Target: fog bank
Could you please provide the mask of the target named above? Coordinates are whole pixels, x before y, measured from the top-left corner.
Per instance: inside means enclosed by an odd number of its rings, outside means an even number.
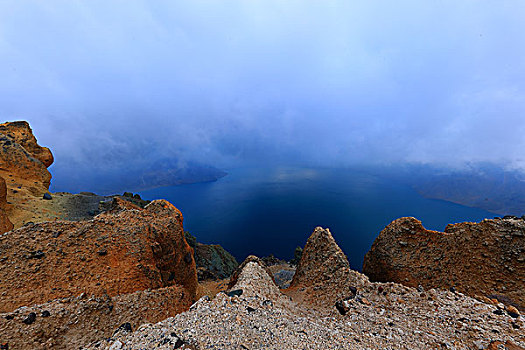
[[[63,1],[48,2],[30,1],[1,1],[0,11],[0,115],[2,120],[28,119],[41,144],[51,147],[56,157],[56,170],[81,169],[124,169],[131,164],[136,167],[167,157],[181,162],[194,161],[224,168],[252,164],[294,164],[312,166],[342,166],[371,162],[384,163],[417,162],[455,166],[472,161],[500,162],[515,167],[525,167],[525,35],[525,3],[518,1],[481,2],[477,1],[374,1],[360,2],[338,1],[153,1]]]

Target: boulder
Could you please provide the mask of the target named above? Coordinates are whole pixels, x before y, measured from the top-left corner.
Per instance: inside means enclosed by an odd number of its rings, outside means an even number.
[[[515,303],[523,309],[525,305],[525,221],[512,218],[501,220],[486,219],[479,223],[466,222],[447,226],[444,233],[425,229],[420,221],[412,217],[404,217],[391,222],[378,236],[364,259],[363,272],[373,281],[392,281],[415,287],[421,284],[425,289],[436,288],[451,289],[474,296],[479,295],[499,299],[507,303]]]
[[[193,258],[193,251],[184,238],[182,226],[183,215],[167,201],[157,199],[143,209],[123,201],[112,210],[101,214],[89,221],[70,222],[62,221],[39,223],[25,226],[0,237],[0,246],[2,250],[0,269],[0,293],[2,297],[0,312],[6,312],[21,306],[40,303],[57,298],[68,297],[85,293],[97,296],[106,295],[113,296],[137,291],[178,285],[183,287],[190,300],[196,296],[197,282],[195,262]]]

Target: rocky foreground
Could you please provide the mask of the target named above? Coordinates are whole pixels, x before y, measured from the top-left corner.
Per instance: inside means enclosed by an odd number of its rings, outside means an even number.
[[[461,293],[435,289],[426,290],[407,287],[394,283],[372,283],[363,275],[349,269],[347,262],[328,230],[317,228],[308,241],[291,288],[280,291],[260,261],[251,257],[233,280],[234,284],[229,293],[219,293],[215,298],[203,297],[185,312],[156,324],[144,324],[136,330],[120,329],[110,339],[102,339],[87,346],[86,349],[332,349],[496,349],[500,348],[519,349],[525,347],[524,321],[522,317],[509,314],[502,305],[488,305]],[[307,272],[312,277],[305,279],[299,271]],[[335,304],[331,301],[343,295]]]
[[[262,261],[250,256],[232,276],[229,293],[219,293],[214,297],[202,297],[186,311],[157,323],[141,324],[140,318],[156,312],[149,309],[147,301],[161,312],[178,300],[177,296],[167,294],[165,289],[133,293],[124,296],[95,298],[82,295],[76,298],[60,300],[32,307],[24,307],[0,316],[0,336],[14,348],[78,348],[84,344],[84,349],[325,349],[521,349],[525,348],[524,318],[499,303],[487,304],[457,292],[438,289],[411,288],[395,283],[371,283],[366,276],[350,269],[346,258],[333,239],[329,231],[318,227],[308,241],[290,289],[279,290]],[[118,320],[119,326],[94,331],[108,319]],[[81,342],[98,335],[98,339],[89,344]],[[63,336],[53,338],[56,333]]]

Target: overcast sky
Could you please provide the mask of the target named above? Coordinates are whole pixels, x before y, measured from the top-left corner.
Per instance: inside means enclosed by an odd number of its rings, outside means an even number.
[[[364,162],[426,162],[453,165],[468,161],[503,161],[525,167],[525,1],[454,0],[374,1],[269,1],[123,1],[46,1],[0,0],[0,120],[29,120],[40,143],[53,149],[57,163],[80,166],[104,167],[168,156],[201,161],[221,167],[260,163],[338,166]]]

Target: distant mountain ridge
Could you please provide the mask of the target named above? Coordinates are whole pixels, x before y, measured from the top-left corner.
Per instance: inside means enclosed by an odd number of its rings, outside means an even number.
[[[421,195],[427,198],[439,199],[471,207],[482,209],[496,214],[522,216],[525,212],[525,173],[517,169],[507,169],[504,165],[493,163],[483,163],[471,163],[461,168],[449,168],[442,166],[419,164],[407,164],[391,166],[374,167],[367,169],[370,174],[379,174],[383,177],[405,184],[413,188]]]
[[[479,164],[468,169],[446,173],[437,173],[432,175],[419,177],[413,186],[421,195],[432,198],[441,199],[471,207],[483,209],[501,215],[511,215],[520,216],[525,214],[525,174],[518,170],[509,170],[490,164]]]
[[[184,162],[174,158],[163,158],[147,163],[125,164],[120,167],[91,169],[83,167],[55,167],[52,171],[54,177],[60,179],[52,183],[52,190],[59,192],[63,191],[72,192],[88,191],[103,194],[110,194],[121,193],[125,191],[131,191],[135,192],[152,188],[204,182],[213,182],[227,175],[226,172],[210,165],[191,161]]]

